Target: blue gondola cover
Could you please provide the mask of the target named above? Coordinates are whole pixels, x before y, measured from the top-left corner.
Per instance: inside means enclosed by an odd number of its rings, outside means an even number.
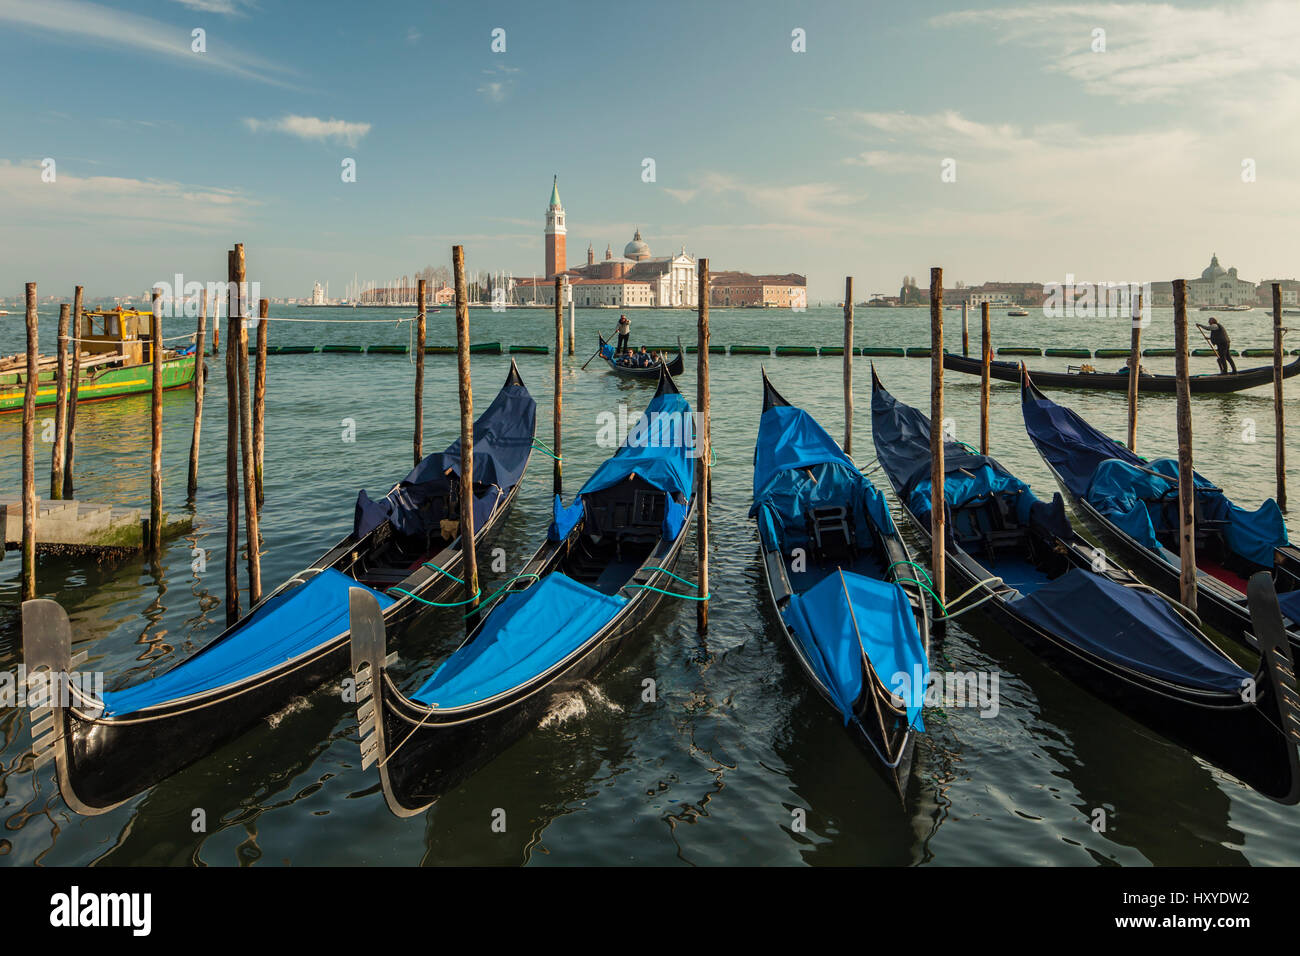
[[[349,589],[364,586],[335,569],[326,569],[299,585],[266,601],[237,629],[155,677],[125,689],[104,694],[105,716],[118,716],[233,683],[266,671],[313,649],[349,630]],[[392,605],[395,599],[372,590],[381,610]]]
[[[553,500],[553,520],[548,529],[548,540],[555,542],[564,541],[583,517],[585,508],[581,496],[572,505],[565,508],[561,495],[555,494]]]
[[[1124,667],[1180,685],[1231,693],[1239,692],[1250,674],[1205,644],[1165,600],[1147,592],[1127,588],[1102,575],[1075,568],[1013,603],[1017,613],[1083,650]]]
[[[911,688],[910,699],[905,701],[909,726],[923,732],[921,713],[929,667],[908,599],[899,586],[861,575],[842,572],[829,574],[806,592],[793,595],[782,615],[794,631],[818,675],[828,689],[846,724],[853,718],[855,703],[862,694],[865,674],[861,659],[864,652],[884,686],[893,689],[903,682]],[[914,679],[917,674],[921,675],[919,686]]]
[[[1300,624],[1300,590],[1288,591],[1278,595],[1278,602],[1284,616],[1288,618],[1295,623]]]
[[[546,672],[582,646],[617,614],[627,602],[623,597],[603,594],[555,571],[522,592],[509,594],[491,611],[473,642],[456,651],[411,698],[427,706],[456,707],[489,699]]]

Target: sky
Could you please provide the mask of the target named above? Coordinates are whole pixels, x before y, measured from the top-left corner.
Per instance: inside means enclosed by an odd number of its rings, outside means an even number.
[[[543,220],[553,177],[558,174],[571,264],[612,243],[616,256],[638,226],[656,256],[684,249],[719,269],[807,274],[810,301],[840,299],[845,275],[855,275],[855,295],[896,293],[903,277],[943,266],[946,286],[995,280],[1143,282],[1199,275],[1213,253],[1249,280],[1296,277],[1297,231],[1288,220],[1300,196],[1300,2],[1160,3],[779,2],[772,0],[630,3],[278,2],[274,0],[0,0],[0,296],[19,296],[26,280],[62,297],[82,283],[90,296],[137,293],[180,272],[188,280],[224,280],[226,248],[241,241],[263,296],[306,296],[319,280],[337,297],[351,278],[381,281],[450,262],[450,246],[463,243],[469,270],[543,271]],[[344,161],[355,161],[355,182],[343,182]]]

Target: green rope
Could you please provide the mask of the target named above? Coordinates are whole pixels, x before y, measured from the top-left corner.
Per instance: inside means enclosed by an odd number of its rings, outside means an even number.
[[[700,601],[708,601],[712,595],[708,594],[701,596],[681,594],[665,590],[646,584],[629,584],[624,586],[628,588],[641,588],[651,590],[664,595],[684,599]]]
[[[495,592],[482,602],[485,605],[490,604],[500,595],[506,591],[513,582],[520,580],[529,578],[535,581],[539,580],[539,576],[534,573],[529,573],[515,576],[509,579]],[[477,608],[464,616],[468,617],[478,612]]]
[[[550,448],[534,436],[533,440],[534,448],[541,450],[550,457],[557,461],[563,462],[562,456],[556,456]]]
[[[924,576],[926,583],[932,585],[933,581],[926,569],[921,565],[909,560],[902,560],[891,563],[885,570],[886,575],[895,567],[899,565],[907,565],[917,570]]]
[[[456,607],[465,605],[474,602],[481,595],[481,590],[476,589],[475,594],[469,598],[463,601],[448,603],[433,602],[418,596],[401,588],[396,587],[388,588],[388,592],[397,592],[413,599],[422,604],[433,607]]]
[[[431,562],[424,562],[422,566],[431,568],[450,578],[455,582],[463,585],[465,582],[444,569]]]
[[[948,614],[947,608],[937,595],[930,585],[915,579],[899,579],[894,582],[900,585],[907,583],[912,583],[917,585],[928,593],[943,612],[945,616]]]
[[[660,572],[665,574],[686,585],[698,590],[698,585],[691,582],[679,576],[665,568],[659,567],[650,567],[643,570]]]

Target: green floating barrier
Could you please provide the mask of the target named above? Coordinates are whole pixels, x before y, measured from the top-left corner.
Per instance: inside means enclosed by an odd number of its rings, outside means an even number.
[[[1082,348],[1048,348],[1043,351],[1044,355],[1050,357],[1068,357],[1087,358],[1092,357],[1092,351]]]
[[[725,355],[727,351],[726,346],[718,345],[709,345],[709,354],[720,354]],[[689,345],[684,348],[687,354],[698,354],[698,345]]]
[[[735,355],[743,354],[750,355],[770,355],[772,352],[771,347],[767,346],[745,345],[732,345],[730,348],[730,354]]]
[[[548,346],[542,345],[512,345],[508,348],[511,354],[549,354],[549,350]]]
[[[820,354],[826,356],[841,356],[844,354],[844,350],[843,346],[826,346],[820,348]]]
[[[1125,358],[1129,357],[1131,353],[1130,349],[1109,348],[1097,349],[1094,354],[1096,358]]]
[[[286,345],[274,347],[274,354],[314,354],[317,350],[316,345]],[[271,347],[268,347],[268,353],[272,351]]]
[[[1245,357],[1272,357],[1274,353],[1272,348],[1248,348],[1241,351],[1240,354]]]
[[[409,346],[405,345],[372,345],[366,350],[368,354],[408,354]]]
[[[1176,355],[1176,350],[1172,348],[1147,348],[1142,353],[1144,357],[1172,357]]]
[[[774,353],[778,356],[816,356],[819,350],[815,347],[805,346],[777,346]]]
[[[906,357],[931,357],[931,347],[908,347],[905,351]]]
[[[1017,347],[1002,347],[997,350],[997,355],[1032,356],[1043,356],[1042,349],[1034,347]]]
[[[361,354],[364,350],[363,346],[359,345],[342,344],[332,345],[321,345],[320,351],[323,353],[334,353]]]
[[[901,347],[861,347],[854,350],[855,354],[866,357],[905,357],[906,353],[905,349]]]
[[[501,344],[496,342],[471,344],[469,350],[471,354],[502,354]],[[453,345],[426,345],[424,354],[443,355],[452,355],[457,354],[457,347]]]

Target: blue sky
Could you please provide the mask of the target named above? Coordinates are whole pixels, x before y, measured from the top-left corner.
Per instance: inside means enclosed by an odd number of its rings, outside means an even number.
[[[621,4],[275,2],[271,0],[140,0],[134,3],[0,0],[0,295],[13,296],[31,279],[48,295],[84,282],[92,295],[137,292],[180,271],[189,279],[224,279],[225,249],[241,240],[264,294],[296,296],[327,280],[336,296],[353,274],[376,281],[450,261],[450,245],[463,241],[470,269],[541,270],[542,218],[554,173],[568,214],[570,262],[613,242],[616,254],[637,225],[657,255],[686,247],[721,268],[807,273],[811,299],[835,300],[848,273],[863,292],[896,291],[900,277],[943,265],[949,283],[1002,279],[1137,281],[1198,274],[1213,251],[1249,279],[1296,276],[1296,231],[1287,221],[1299,198],[1300,4],[1251,0],[1219,4],[750,2]],[[357,182],[342,183],[340,163],[355,158]],[[190,52],[194,28],[206,30],[206,53]],[[956,160],[956,182],[940,181],[943,160]],[[41,182],[43,159],[56,160],[56,181]],[[491,51],[493,29],[505,29],[506,52]],[[791,50],[794,29],[806,31],[806,53]],[[641,181],[644,158],[655,160],[655,183]]]

